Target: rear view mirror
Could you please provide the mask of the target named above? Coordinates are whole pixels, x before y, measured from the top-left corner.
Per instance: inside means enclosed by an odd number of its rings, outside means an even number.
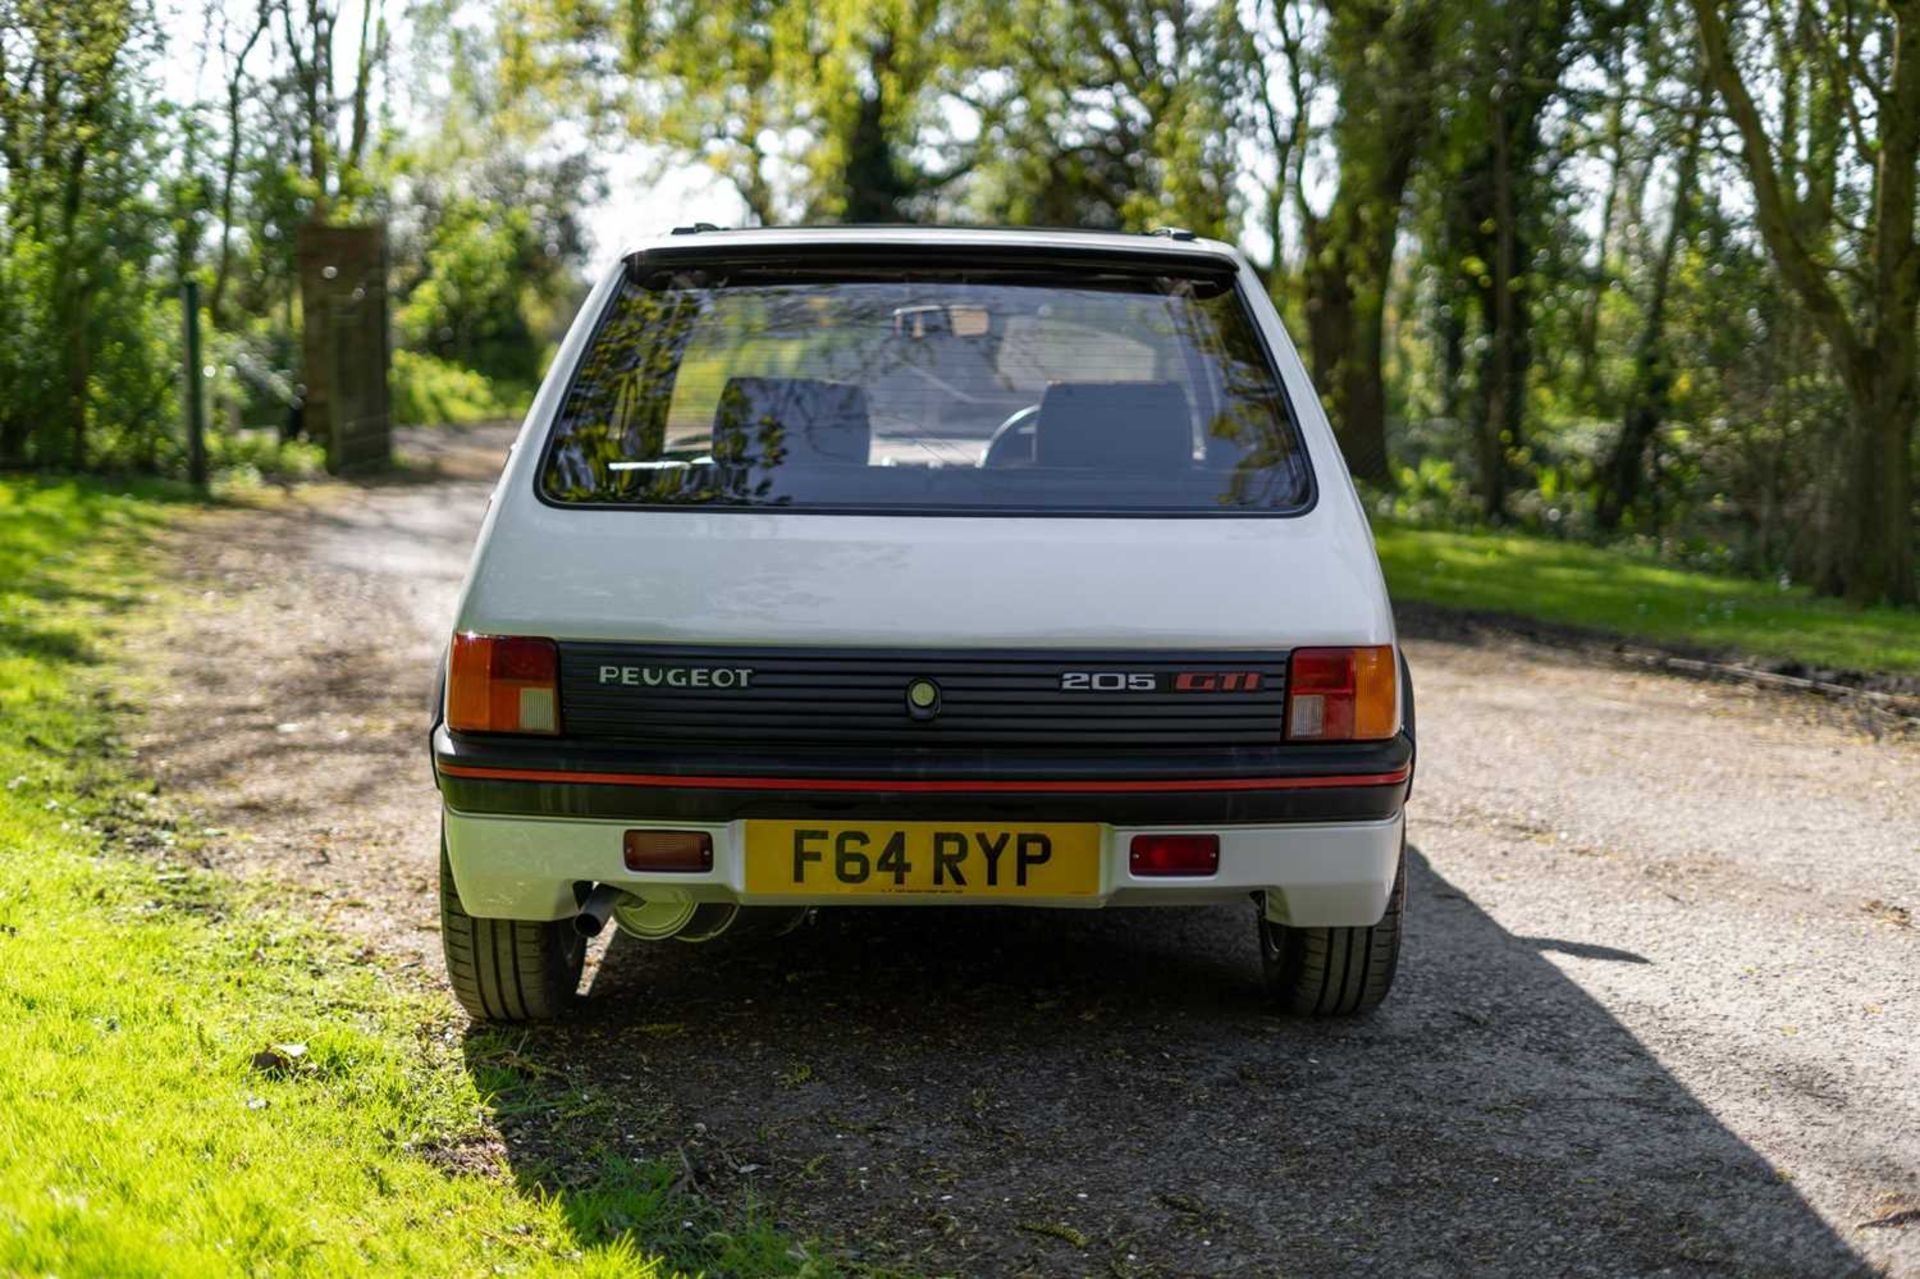
[[[894,335],[911,340],[922,340],[932,335],[941,334],[965,338],[984,337],[991,331],[991,315],[986,307],[966,304],[946,305],[933,304],[895,308],[892,314]]]

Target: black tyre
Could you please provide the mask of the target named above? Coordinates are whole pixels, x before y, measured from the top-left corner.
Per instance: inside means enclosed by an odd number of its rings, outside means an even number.
[[[1278,1010],[1298,1015],[1323,1016],[1351,1015],[1373,1009],[1387,996],[1397,968],[1406,890],[1406,858],[1403,844],[1396,876],[1382,920],[1371,927],[1295,927],[1272,923],[1260,912],[1258,927],[1268,993]]]
[[[547,922],[477,918],[467,914],[459,901],[443,840],[439,871],[441,930],[447,970],[457,999],[475,1020],[498,1022],[548,1020],[560,1016],[576,997],[584,960],[585,942],[569,919]]]

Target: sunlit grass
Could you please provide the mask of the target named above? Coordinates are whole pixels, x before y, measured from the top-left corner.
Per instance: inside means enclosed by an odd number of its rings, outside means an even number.
[[[1375,530],[1382,563],[1396,600],[1501,613],[1632,638],[1826,667],[1897,674],[1920,673],[1920,611],[1883,608],[1860,609],[1812,594],[1810,590],[1672,567],[1617,551],[1523,535],[1440,531],[1383,524]]]
[[[660,1274],[681,1266],[747,1274],[796,1273],[804,1267],[761,1219],[728,1230],[710,1206],[685,1201],[664,1168],[605,1154],[593,1184],[561,1197],[537,1189],[538,1169],[509,1167],[491,1136],[490,1113],[503,1103],[538,1108],[543,1085],[520,1075],[492,1036],[467,1043],[464,1023],[445,1000],[408,986],[251,889],[220,879],[178,856],[194,839],[157,814],[164,807],[117,756],[114,632],[149,588],[144,538],[163,515],[164,488],[121,497],[96,484],[0,479],[0,1274]]]

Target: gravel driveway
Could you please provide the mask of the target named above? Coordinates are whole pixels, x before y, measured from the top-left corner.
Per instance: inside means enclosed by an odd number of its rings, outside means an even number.
[[[515,1043],[551,1100],[498,1115],[499,1151],[515,1176],[575,1196],[607,1156],[684,1158],[688,1184],[727,1201],[749,1193],[792,1230],[875,1266],[954,1274],[1543,1273],[1920,1274],[1920,955],[1910,913],[1920,909],[1920,752],[1803,700],[1613,669],[1533,648],[1412,642],[1423,747],[1413,803],[1408,949],[1394,995],[1376,1016],[1336,1024],[1281,1020],[1262,1010],[1250,908],[1054,914],[979,910],[827,913],[797,936],[695,947],[614,940],[599,957],[581,1018]],[[167,682],[143,746],[148,764],[227,835],[210,850],[215,864],[292,883],[312,908],[428,982],[441,982],[432,893],[436,807],[424,751],[424,698],[503,434],[419,437],[444,478],[319,492],[270,511],[219,514],[178,538],[182,572],[200,594],[149,656]]]

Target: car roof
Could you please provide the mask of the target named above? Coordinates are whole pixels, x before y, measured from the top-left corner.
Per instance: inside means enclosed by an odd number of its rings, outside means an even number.
[[[1064,249],[1120,254],[1136,253],[1164,258],[1184,256],[1217,262],[1223,257],[1237,263],[1240,257],[1234,246],[1221,241],[1202,238],[1173,227],[1145,234],[1120,232],[1017,227],[974,227],[863,225],[731,229],[698,223],[629,244],[622,256],[627,259],[654,250],[693,247],[770,249],[789,246],[884,247],[896,250],[920,247],[931,249]]]

